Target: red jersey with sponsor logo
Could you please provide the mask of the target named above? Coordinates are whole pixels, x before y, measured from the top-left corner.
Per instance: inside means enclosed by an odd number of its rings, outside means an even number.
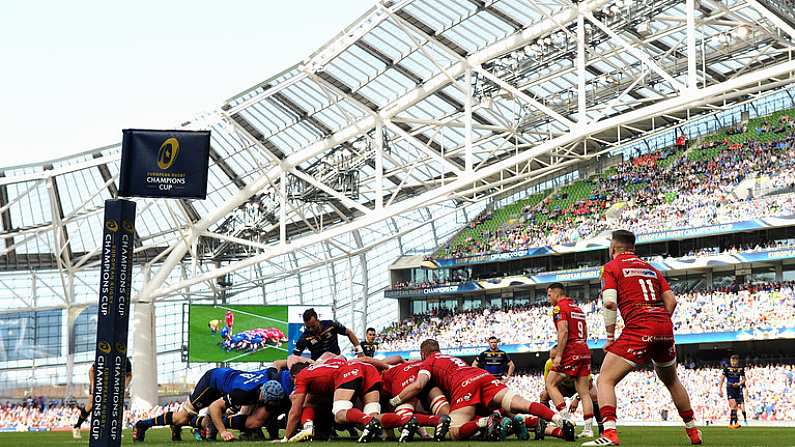
[[[617,289],[617,296],[618,307],[626,327],[632,326],[639,327],[644,327],[646,322],[671,322],[671,316],[665,308],[662,298],[662,294],[671,288],[661,273],[647,262],[641,259],[631,252],[624,252],[617,256],[603,267],[602,278],[602,290]]]
[[[347,365],[347,361],[340,359],[330,359],[326,362],[321,364],[315,364],[305,368],[294,379],[295,384],[294,393],[299,394],[323,394],[328,395],[333,394],[335,387],[335,378],[342,368]]]
[[[464,381],[483,374],[490,375],[485,370],[467,365],[464,361],[456,357],[439,353],[434,353],[421,362],[420,370],[429,372],[434,382],[446,394],[451,394],[455,387]]]
[[[404,388],[416,380],[416,378],[422,364],[419,360],[412,362],[405,362],[394,366],[383,373],[383,390],[388,394],[393,397],[400,393]]]
[[[586,356],[590,358],[590,353],[587,343],[587,326],[584,312],[568,297],[563,297],[558,300],[558,304],[553,309],[553,323],[557,332],[558,321],[566,321],[568,332],[567,340],[563,354],[564,357],[572,355]]]

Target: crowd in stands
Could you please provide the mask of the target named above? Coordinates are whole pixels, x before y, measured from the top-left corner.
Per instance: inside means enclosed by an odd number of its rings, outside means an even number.
[[[759,421],[768,422],[795,420],[795,366],[791,363],[768,364],[752,366],[749,358],[746,362],[747,396],[746,405],[749,422]],[[618,404],[621,409],[620,417],[621,421],[652,421],[677,420],[676,411],[661,383],[650,369],[629,374],[617,388]],[[0,404],[0,431],[37,431],[70,429],[80,412],[75,405],[67,405],[60,402],[49,402],[45,404],[13,403]],[[722,369],[718,367],[689,367],[680,364],[678,374],[688,391],[699,423],[719,423],[727,419],[726,399],[720,396],[719,384]],[[543,376],[538,372],[514,375],[509,381],[509,385],[521,394],[533,399],[538,397],[543,386]],[[167,411],[176,411],[180,403],[172,402],[146,411],[125,411],[124,420],[125,428],[137,419],[152,417]]]
[[[695,257],[725,254],[732,254],[754,252],[783,248],[790,248],[795,247],[795,240],[791,239],[786,239],[784,240],[776,240],[761,244],[742,244],[737,246],[733,246],[725,250],[721,251],[719,247],[704,248],[699,250],[693,250],[687,253],[684,257]]]
[[[66,403],[62,401],[47,401],[43,398],[37,398],[15,403],[8,402],[0,403],[0,431],[29,431],[62,430],[71,429],[80,414],[78,406],[73,403]],[[177,402],[170,402],[169,404],[158,406],[148,410],[125,410],[123,422],[125,427],[131,427],[136,420],[153,417],[167,411],[177,411],[181,403]],[[87,427],[88,421],[83,426]]]
[[[753,244],[742,244],[729,247],[722,250],[718,247],[705,247],[687,252],[680,258],[694,258],[706,256],[729,255],[741,253],[751,253],[768,250],[788,248],[795,248],[795,239],[784,239]],[[453,270],[452,279],[448,280],[442,277],[435,277],[429,280],[413,282],[409,281],[396,282],[389,287],[393,290],[408,289],[417,289],[460,284],[471,280],[488,279],[495,277],[495,275],[477,276],[469,277],[465,269]],[[542,267],[525,268],[515,273],[504,272],[502,276],[519,275],[533,275],[549,271],[553,271],[559,274],[578,271],[583,269],[597,267],[601,265],[597,259],[589,261],[580,261],[577,267],[565,269],[552,269],[548,270]],[[672,256],[644,256],[643,259],[650,261],[660,261],[672,259]]]
[[[435,338],[445,347],[484,346],[486,337],[494,335],[507,344],[519,343],[552,342],[556,336],[551,321],[549,304],[536,304],[519,306],[503,309],[496,308],[476,309],[458,312],[443,309],[410,317],[383,330],[381,349],[388,351],[414,350],[425,338]],[[678,295],[678,304],[673,320],[677,334],[748,330],[769,327],[795,327],[795,282],[734,285],[714,290],[694,292]],[[588,334],[591,339],[605,338],[601,300],[597,298],[578,304],[586,314]]]
[[[751,367],[746,367],[746,376],[748,397],[745,404],[749,422],[758,421],[770,422],[795,420],[795,366],[791,363]],[[677,412],[662,384],[650,369],[631,373],[617,387],[618,406],[620,410],[619,419],[625,421],[678,421]],[[721,398],[719,386],[722,368],[686,368],[681,364],[678,369],[678,376],[688,391],[698,422],[715,424],[728,419],[728,413],[725,395]],[[508,384],[525,396],[536,397],[543,384],[543,376],[539,373],[514,376]]]
[[[535,247],[568,243],[597,236],[609,229],[622,228],[644,233],[681,228],[702,226],[770,216],[795,214],[795,193],[756,198],[735,194],[735,190],[743,180],[761,175],[779,178],[777,186],[792,186],[795,172],[795,141],[793,120],[784,112],[772,125],[763,121],[751,132],[739,136],[722,133],[692,144],[687,150],[672,147],[653,154],[645,154],[625,162],[589,179],[578,181],[550,194],[537,203],[525,207],[520,218],[501,222],[499,226],[485,225],[498,212],[485,212],[472,223],[468,231],[453,239],[436,254],[440,257],[460,257],[520,250]]]

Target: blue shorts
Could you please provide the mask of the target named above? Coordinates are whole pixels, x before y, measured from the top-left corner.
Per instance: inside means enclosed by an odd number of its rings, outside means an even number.
[[[742,388],[728,388],[727,391],[727,399],[731,400],[735,400],[736,404],[740,404],[744,403],[744,396]]]
[[[192,392],[188,401],[183,404],[183,408],[187,410],[191,415],[195,415],[202,409],[207,407],[216,400],[223,396],[222,394],[211,385],[212,379],[212,374],[214,370],[209,370],[203,374]]]

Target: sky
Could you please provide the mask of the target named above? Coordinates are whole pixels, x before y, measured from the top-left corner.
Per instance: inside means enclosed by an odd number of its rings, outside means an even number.
[[[120,142],[122,128],[172,128],[202,112],[216,109],[228,98],[282,71],[307,57],[367,11],[376,0],[169,0],[122,2],[83,0],[9,0],[3,3],[0,15],[0,168],[45,161]]]

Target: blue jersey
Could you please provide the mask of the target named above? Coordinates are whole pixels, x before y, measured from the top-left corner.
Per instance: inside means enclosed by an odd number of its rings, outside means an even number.
[[[293,354],[300,356],[305,349],[309,349],[312,359],[317,360],[323,353],[328,352],[339,355],[341,352],[338,343],[338,335],[346,335],[348,330],[345,326],[336,321],[330,320],[320,320],[320,330],[315,333],[304,330],[299,339],[296,341]]]
[[[269,380],[267,370],[249,372],[241,371],[229,368],[217,368],[211,371],[210,386],[224,395],[230,394],[235,390],[241,390],[247,392],[259,389],[265,382]]]
[[[231,341],[234,343],[239,343],[247,340],[247,336],[243,333],[240,333],[233,336],[232,335]]]
[[[221,329],[220,334],[222,338],[227,338],[227,337],[229,334],[229,329],[225,326]]]
[[[291,395],[293,390],[294,386],[293,380],[289,370],[284,369],[279,372],[278,380],[282,387],[286,396]]]
[[[738,390],[742,387],[739,386],[741,380],[745,378],[745,372],[743,367],[728,367],[723,369],[723,374],[726,378],[727,387],[727,391],[730,392]]]
[[[294,386],[293,380],[289,370],[285,369],[278,370],[274,367],[272,367],[267,369],[268,375],[269,380],[273,380],[278,381],[281,385],[284,391],[285,396],[288,396],[292,393]]]
[[[489,349],[480,353],[481,354],[477,357],[478,367],[484,369],[496,377],[501,378],[507,373],[509,364],[511,360],[507,353],[501,350],[494,350]]]

